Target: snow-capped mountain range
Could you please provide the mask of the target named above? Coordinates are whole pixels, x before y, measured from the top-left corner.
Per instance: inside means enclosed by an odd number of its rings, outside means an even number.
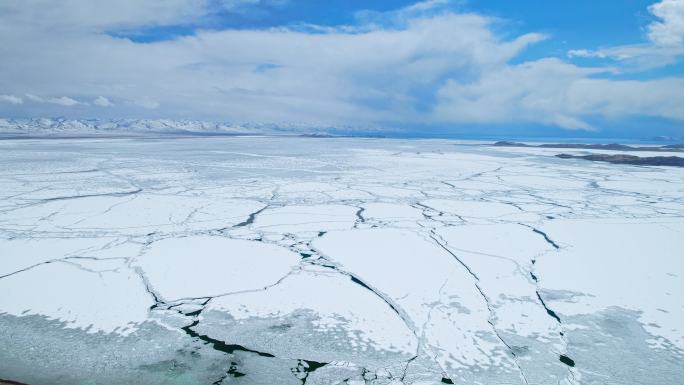
[[[224,123],[185,120],[147,119],[96,120],[82,119],[49,118],[35,118],[31,119],[0,119],[0,135],[9,136],[49,136],[132,135],[155,134],[225,134],[229,135],[262,134],[276,133],[278,128],[263,126],[246,126]]]

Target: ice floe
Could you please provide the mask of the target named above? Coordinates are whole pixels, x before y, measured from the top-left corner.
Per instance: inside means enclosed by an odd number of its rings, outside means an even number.
[[[338,138],[255,137],[105,138],[0,140],[0,372],[0,377],[31,384],[116,383],[168,384],[174,382],[229,384],[507,384],[678,383],[684,372],[679,364],[684,357],[684,279],[684,169],[619,165],[558,159],[554,149],[499,147],[464,142]],[[137,128],[171,126],[150,121]],[[187,129],[204,129],[189,123]]]

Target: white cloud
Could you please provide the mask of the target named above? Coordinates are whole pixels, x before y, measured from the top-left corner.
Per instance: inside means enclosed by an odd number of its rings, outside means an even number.
[[[46,100],[41,97],[33,94],[27,93],[25,95],[27,99],[36,102],[44,103],[45,101]]]
[[[52,98],[46,100],[47,102],[64,106],[73,106],[81,103],[69,97],[63,96],[62,97]]]
[[[93,102],[93,104],[94,104],[101,107],[112,107],[115,105],[107,98],[102,96],[98,96]]]
[[[606,69],[582,68],[554,59],[545,59],[509,67],[503,70],[490,73],[473,83],[448,82],[439,92],[439,102],[434,118],[448,122],[504,123],[511,121],[518,121],[549,124],[571,129],[594,129],[583,117],[601,116],[613,119],[635,116],[657,116],[671,119],[684,120],[684,78],[673,78],[644,81],[622,81],[596,78],[589,76],[604,73]]]
[[[600,51],[592,51],[585,49],[572,49],[574,50],[569,50],[567,54],[569,58],[580,57],[585,57],[583,58],[592,57],[605,58],[609,56],[604,52]]]
[[[424,0],[408,6],[403,9],[410,12],[431,10],[440,6],[446,5],[452,2],[451,0]]]
[[[0,95],[0,102],[4,102],[15,105],[21,104],[23,103],[23,99],[19,97],[12,95]]]
[[[648,27],[648,38],[657,45],[664,46],[678,46],[684,44],[684,0],[663,0],[650,6],[649,11],[663,21],[652,22]]]
[[[289,0],[115,0],[60,0],[56,6],[54,0],[1,0],[0,5],[0,19],[4,24],[0,24],[0,30],[19,30],[23,31],[40,30],[53,33],[77,33],[85,31],[96,32],[119,30],[134,30],[139,27],[152,27],[174,25],[194,25],[210,19],[217,13],[223,12],[244,13],[262,6],[278,7],[286,4]]]
[[[684,46],[678,46],[668,47],[644,44],[638,45],[631,45],[611,47],[593,51],[584,49],[572,50],[568,51],[567,56],[570,58],[589,58],[610,59],[619,63],[624,66],[623,70],[632,72],[645,70],[662,67],[677,63],[684,54]]]
[[[150,26],[174,24],[178,23],[183,24],[197,19],[206,13],[206,1],[200,0],[119,0],[115,1],[105,0],[60,0],[57,5],[51,0],[3,0],[0,4],[0,15],[7,28],[26,30],[26,29],[56,31],[90,30],[98,31],[116,28],[130,28],[138,26]]]
[[[579,49],[569,50],[566,55],[570,58],[594,58],[615,60],[629,66],[626,70],[636,71],[662,67],[676,63],[684,54],[684,0],[663,0],[652,5],[648,9],[653,15],[660,19],[649,24],[646,29],[649,43],[626,45],[604,48],[596,50]]]
[[[502,41],[489,30],[489,19],[476,15],[443,14],[434,17],[412,19],[405,29],[380,29],[360,33],[335,30],[324,33],[311,34],[284,29],[207,31],[191,37],[157,43],[141,44],[100,34],[79,34],[75,36],[43,35],[27,44],[16,44],[14,39],[7,39],[0,46],[6,53],[0,65],[0,87],[6,82],[16,88],[25,87],[47,95],[61,94],[97,97],[102,94],[130,103],[118,103],[120,114],[139,114],[147,116],[145,111],[134,111],[136,105],[155,110],[158,116],[188,116],[206,119],[221,119],[275,123],[294,121],[312,124],[376,124],[392,119],[421,120],[415,113],[416,92],[429,92],[450,76],[476,76],[481,71],[502,66],[528,45],[544,37],[536,34],[524,35],[510,41]],[[268,71],[256,71],[265,64],[272,65]],[[29,69],[25,64],[28,59],[33,64]]]
[[[66,96],[56,97],[51,97],[47,98],[26,92],[25,96],[30,100],[39,103],[46,103],[59,105],[64,106],[72,106],[80,104],[84,104],[78,101]]]
[[[602,79],[585,78],[576,80],[568,90],[568,103],[567,108],[570,113],[579,114],[599,115],[614,119],[618,119],[628,116],[656,116],[669,119],[684,120],[684,104],[680,101],[684,100],[684,78],[665,78],[661,79],[636,81],[637,80],[621,81]]]
[[[222,10],[231,11],[241,11],[258,6],[265,6],[278,7],[287,4],[290,0],[215,0],[214,4],[218,5]]]
[[[581,120],[577,115],[568,109],[568,92],[575,82],[599,71],[592,69],[584,69],[562,62],[557,59],[545,59],[509,67],[488,73],[475,82],[465,83],[450,81],[440,89],[435,117],[439,120],[449,122],[504,123],[510,121],[523,121],[550,124],[572,129],[590,129],[589,125]]]
[[[507,39],[495,33],[497,21],[480,15],[455,13],[443,8],[443,1],[427,1],[390,13],[391,25],[379,23],[380,15],[369,16],[367,24],[321,29],[313,33],[285,28],[202,31],[193,36],[152,43],[139,43],[101,33],[108,28],[135,25],[158,25],[196,18],[209,12],[195,2],[176,0],[167,2],[123,0],[119,2],[92,1],[104,7],[101,12],[84,0],[66,0],[64,7],[69,10],[44,10],[46,0],[8,1],[0,4],[0,89],[36,102],[12,109],[30,115],[51,115],[56,105],[75,106],[69,116],[148,117],[181,118],[242,122],[311,125],[379,126],[396,124],[533,122],[575,129],[589,129],[588,116],[616,117],[639,114],[680,120],[681,109],[673,100],[682,95],[672,85],[679,85],[679,78],[663,81],[627,82],[595,79],[596,74],[607,78],[614,68],[584,68],[556,59],[542,59],[518,65],[509,64],[528,46],[549,37],[534,32]],[[644,94],[647,99],[622,95],[629,92]],[[20,10],[14,13],[2,11],[10,5]],[[572,54],[590,56],[591,51],[577,51]],[[77,100],[93,100],[91,106]],[[68,20],[51,20],[59,15]]]

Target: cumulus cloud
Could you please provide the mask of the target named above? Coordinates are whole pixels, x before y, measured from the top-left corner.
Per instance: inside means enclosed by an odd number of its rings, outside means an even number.
[[[608,59],[613,60],[627,66],[626,70],[637,71],[662,67],[677,63],[684,54],[684,46],[669,46],[667,47],[648,44],[642,44],[638,45],[631,45],[612,47],[592,51],[592,50],[581,49],[568,51],[568,58],[574,58],[578,57],[585,58],[591,58]]]
[[[648,35],[651,41],[658,45],[665,46],[676,46],[684,44],[684,0],[663,0],[650,6],[648,10],[662,21],[652,22],[648,27]]]
[[[66,96],[56,97],[49,97],[47,98],[33,94],[28,93],[24,95],[30,100],[34,102],[41,103],[46,103],[59,105],[64,106],[74,106],[82,103],[78,102],[78,101]]]
[[[5,25],[0,24],[0,30],[29,32],[37,30],[54,33],[72,33],[134,30],[138,28],[184,25],[197,25],[214,17],[217,13],[224,12],[242,13],[260,6],[278,7],[286,4],[289,0],[120,0],[60,0],[58,4],[51,0],[2,0],[0,4],[0,19]]]
[[[299,122],[312,125],[375,124],[397,119],[417,121],[423,118],[416,111],[421,95],[433,91],[448,77],[476,77],[480,72],[502,66],[528,45],[544,38],[537,34],[522,35],[512,40],[502,40],[490,30],[491,20],[478,15],[445,13],[431,17],[410,19],[404,28],[349,32],[342,29],[313,34],[285,29],[205,31],[177,40],[143,44],[102,34],[44,35],[28,44],[17,44],[9,38],[1,45],[5,59],[0,64],[3,74],[0,82],[9,84],[14,88],[27,87],[45,94],[103,95],[130,103],[120,103],[122,114],[147,114],[134,108],[141,106],[145,111],[153,109],[161,116],[265,122]],[[32,65],[28,70],[25,64],[29,57]]]
[[[115,28],[130,28],[138,26],[149,26],[185,23],[197,19],[206,13],[206,6],[205,1],[199,0],[119,0],[115,1],[103,0],[62,0],[57,4],[50,0],[3,0],[0,4],[0,16],[6,29],[21,30],[44,30],[63,33],[82,30],[100,31]]]
[[[385,14],[366,14],[357,25],[321,28],[313,32],[299,28],[224,30],[202,30],[190,36],[150,43],[140,43],[106,34],[108,28],[180,23],[207,14],[206,2],[174,0],[166,2],[143,0],[99,3],[105,10],[98,11],[85,0],[66,0],[61,10],[43,10],[46,0],[5,1],[0,6],[0,64],[0,89],[12,94],[25,94],[31,108],[11,110],[33,116],[52,113],[57,106],[80,106],[69,113],[93,116],[184,118],[295,125],[380,126],[397,124],[534,122],[574,129],[591,129],[586,117],[646,115],[680,120],[681,108],[670,100],[684,100],[684,92],[676,89],[679,79],[622,82],[608,78],[613,68],[584,68],[550,57],[516,65],[512,63],[527,47],[549,37],[535,32],[506,38],[496,33],[498,21],[478,14],[453,12],[440,0],[427,1]],[[252,0],[225,2],[226,8],[252,2]],[[622,94],[631,92],[649,96],[642,100]],[[68,22],[52,20],[64,12]],[[12,5],[16,12],[1,12]],[[93,100],[91,106],[77,100]]]
[[[569,50],[567,54],[569,58],[588,58],[611,59],[631,66],[631,70],[642,70],[662,67],[676,63],[684,54],[684,0],[663,0],[648,7],[648,9],[658,20],[649,24],[646,29],[649,43],[617,46],[595,50],[579,49]]]
[[[64,106],[73,106],[81,103],[69,97],[63,96],[61,97],[47,99],[47,102]]]
[[[446,122],[451,121],[485,123],[502,123],[513,120],[543,123],[574,129],[587,129],[591,127],[577,117],[576,111],[569,107],[571,96],[569,91],[577,81],[585,78],[589,75],[601,71],[594,69],[585,69],[564,63],[557,59],[546,59],[503,68],[498,71],[489,72],[475,82],[465,83],[450,80],[439,90],[439,103],[436,110],[436,118]]]
[[[45,102],[45,99],[39,96],[33,94],[27,93],[25,95],[27,99],[31,100],[31,101],[43,103]]]
[[[613,119],[636,116],[657,116],[671,119],[684,120],[684,105],[679,101],[684,100],[684,79],[677,78],[643,81],[626,81],[603,79],[590,76],[605,73],[605,68],[582,68],[554,59],[545,59],[507,67],[500,71],[489,73],[473,83],[464,84],[450,81],[440,90],[436,118],[445,121],[488,123],[503,123],[509,121],[521,121],[554,125],[571,129],[594,129],[582,117],[601,116]]]
[[[4,95],[0,94],[0,102],[3,102],[15,105],[21,104],[23,103],[23,99],[19,97],[12,95]]]
[[[103,96],[99,96],[93,101],[93,105],[94,104],[101,107],[113,107],[114,105],[109,99]]]

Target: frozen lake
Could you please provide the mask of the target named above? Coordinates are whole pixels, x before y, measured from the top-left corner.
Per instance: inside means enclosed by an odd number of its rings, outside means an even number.
[[[491,147],[446,141],[264,137],[209,137],[156,139],[0,140],[0,378],[33,385],[86,384],[560,384],[676,384],[684,375],[684,169],[619,165],[553,157],[559,153],[586,153],[578,150]]]

